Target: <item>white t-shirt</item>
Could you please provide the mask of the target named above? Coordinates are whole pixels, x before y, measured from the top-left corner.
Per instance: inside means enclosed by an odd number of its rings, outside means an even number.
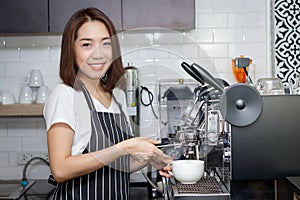
[[[72,155],[76,155],[81,154],[86,147],[90,139],[91,133],[91,121],[90,110],[87,103],[85,98],[83,92],[75,90],[71,87],[64,84],[57,84],[52,91],[45,104],[44,109],[44,117],[46,121],[47,132],[53,124],[58,123],[66,123],[73,129],[74,133],[74,139],[72,147]],[[105,108],[98,100],[93,97],[92,98],[95,108],[97,112],[103,112],[120,113],[119,105],[113,100],[109,108]],[[124,92],[118,88],[113,89],[113,95],[115,96],[117,101],[122,105],[122,109],[126,116],[128,123],[129,121],[126,106],[126,100]]]

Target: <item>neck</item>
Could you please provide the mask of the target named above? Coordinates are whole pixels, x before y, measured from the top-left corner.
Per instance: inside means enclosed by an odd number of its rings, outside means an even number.
[[[80,78],[80,79],[83,83],[91,96],[92,96],[98,100],[100,102],[107,108],[110,106],[111,102],[111,94],[110,92],[106,92],[101,85],[100,79],[96,80]]]

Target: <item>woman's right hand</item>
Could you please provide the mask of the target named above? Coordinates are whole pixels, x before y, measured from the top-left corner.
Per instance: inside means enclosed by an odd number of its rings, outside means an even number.
[[[129,154],[136,160],[141,163],[143,163],[146,161],[156,168],[158,169],[162,169],[163,167],[167,166],[168,163],[172,162],[172,158],[169,156],[165,154],[159,149],[155,146],[155,144],[159,144],[161,142],[158,140],[154,140],[149,138],[141,137],[136,137],[121,142],[115,145],[127,154]]]

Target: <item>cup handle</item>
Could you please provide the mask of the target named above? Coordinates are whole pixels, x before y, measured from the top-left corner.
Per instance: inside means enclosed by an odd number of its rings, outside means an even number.
[[[173,161],[169,163],[168,162],[167,167],[171,165],[172,165]],[[175,175],[170,171],[168,171],[169,174],[173,176]]]

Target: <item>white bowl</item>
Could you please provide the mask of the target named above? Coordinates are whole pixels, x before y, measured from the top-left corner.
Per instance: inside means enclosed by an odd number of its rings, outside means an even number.
[[[14,95],[11,91],[7,90],[3,90],[5,91],[2,91],[1,100],[2,100],[2,104],[5,105],[15,104],[15,99]]]
[[[41,88],[40,86],[37,92],[36,103],[43,104],[41,103],[45,103],[49,95],[49,90],[47,86],[42,86]]]
[[[29,86],[32,87],[40,87],[44,85],[44,81],[43,76],[41,70],[37,69],[32,69],[29,76]]]
[[[176,180],[182,183],[183,184],[194,184],[198,182],[203,176],[204,172],[204,161],[200,160],[176,160],[171,163],[172,165],[172,173]]]
[[[33,96],[32,89],[28,86],[23,86],[20,91],[19,98],[19,103],[22,104],[29,104],[33,103]]]

